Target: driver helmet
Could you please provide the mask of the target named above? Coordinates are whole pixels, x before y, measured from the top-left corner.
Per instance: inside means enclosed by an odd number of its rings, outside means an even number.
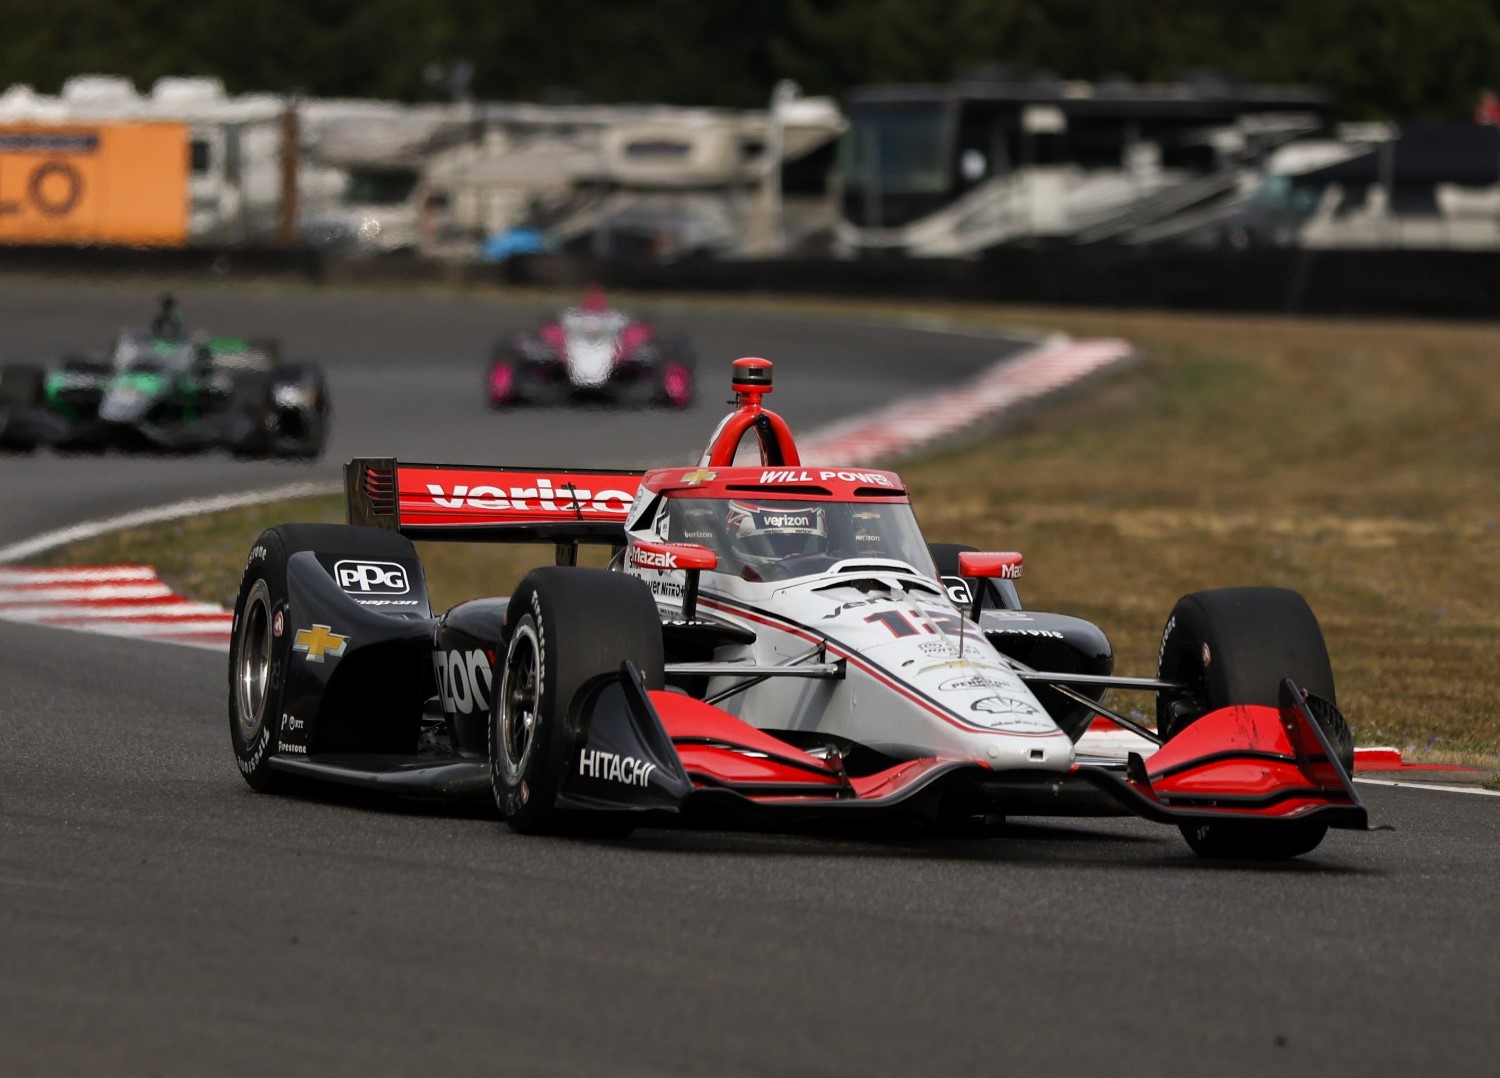
[[[607,297],[603,288],[593,284],[586,291],[581,304],[581,309],[586,312],[594,314],[604,313],[610,309]]]
[[[182,335],[182,321],[173,294],[165,293],[160,296],[158,310],[151,322],[151,330],[154,335],[161,337],[177,337]]]
[[[759,504],[730,502],[726,524],[729,538],[736,555],[750,565],[767,565],[792,557],[826,553],[828,548],[828,532],[826,512],[822,506],[777,502]]]

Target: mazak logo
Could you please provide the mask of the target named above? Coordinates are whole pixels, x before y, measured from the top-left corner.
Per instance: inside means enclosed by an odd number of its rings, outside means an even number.
[[[350,560],[340,560],[334,567],[335,578],[343,591],[381,595],[401,595],[410,592],[409,579],[405,568],[397,563]]]
[[[538,476],[533,487],[514,486],[504,489],[490,485],[469,486],[463,484],[455,485],[451,490],[439,484],[427,483],[427,489],[435,505],[447,509],[506,510],[524,512],[533,511],[621,516],[627,512],[634,500],[634,494],[616,489],[594,491],[569,484],[555,487],[550,479]]]
[[[675,554],[670,551],[659,551],[634,547],[634,564],[638,567],[665,571],[678,569],[678,564]]]

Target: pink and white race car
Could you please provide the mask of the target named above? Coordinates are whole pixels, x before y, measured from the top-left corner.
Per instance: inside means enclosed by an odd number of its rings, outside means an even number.
[[[1353,753],[1320,628],[1301,596],[1276,587],[1198,591],[1179,600],[1166,623],[1154,677],[1116,676],[1106,634],[1084,619],[1022,608],[1016,588],[1022,556],[925,542],[901,477],[887,470],[803,465],[787,423],[761,403],[771,388],[771,364],[747,358],[734,363],[738,407],[720,423],[698,465],[640,472],[410,464],[370,457],[351,461],[346,473],[349,525],[282,525],[265,531],[251,549],[236,608],[228,675],[231,741],[244,778],[261,791],[301,776],[406,794],[484,799],[516,830],[615,833],[660,823],[904,817],[970,832],[1017,815],[1132,813],[1178,827],[1193,849],[1207,856],[1282,858],[1310,852],[1331,828],[1366,829],[1366,811],[1349,779]],[[435,616],[412,539],[551,544],[557,564],[529,572],[512,596],[473,599]],[[1142,739],[1117,753],[1087,750],[1082,735],[1104,716]],[[1156,730],[1104,703],[1105,690],[1155,694]],[[577,567],[580,543],[611,547],[609,569]]]
[[[695,359],[686,338],[663,336],[655,327],[611,306],[602,290],[591,287],[578,307],[569,308],[534,332],[521,333],[496,344],[486,372],[485,389],[488,405],[497,409],[523,404],[559,404],[588,400],[633,407],[660,406],[682,409],[693,403]]]

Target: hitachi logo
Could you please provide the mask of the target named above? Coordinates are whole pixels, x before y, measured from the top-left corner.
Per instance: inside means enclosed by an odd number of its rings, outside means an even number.
[[[651,773],[657,768],[655,764],[630,756],[623,756],[601,750],[581,749],[578,758],[578,772],[580,776],[621,783],[627,785],[647,787]]]
[[[436,506],[450,509],[469,508],[483,510],[502,510],[586,513],[621,515],[628,510],[634,499],[633,494],[618,490],[592,491],[568,485],[557,489],[546,477],[538,477],[534,487],[511,486],[508,491],[490,485],[470,486],[459,484],[450,491],[438,484],[426,484]]]

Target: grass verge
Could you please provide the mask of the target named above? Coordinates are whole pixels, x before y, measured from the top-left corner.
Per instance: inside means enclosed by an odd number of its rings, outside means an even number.
[[[1147,350],[1147,362],[1027,417],[1000,435],[902,467],[929,538],[1026,552],[1025,599],[1030,606],[1073,612],[1100,622],[1115,640],[1121,672],[1150,673],[1163,620],[1177,596],[1201,588],[1234,584],[1277,584],[1302,590],[1321,617],[1345,708],[1360,741],[1485,761],[1500,748],[1500,712],[1492,704],[1500,652],[1500,328],[1482,325],[1186,315],[846,302],[789,308],[866,317],[927,317],[992,329],[1059,328],[1077,335],[1122,335]],[[328,497],[240,510],[101,538],[49,556],[47,564],[148,560],[186,594],[232,602],[244,551],[261,527],[279,520],[341,520],[339,500]],[[434,543],[422,551],[435,599],[440,605],[478,594],[505,593],[524,567],[548,560],[551,548],[476,548]]]

